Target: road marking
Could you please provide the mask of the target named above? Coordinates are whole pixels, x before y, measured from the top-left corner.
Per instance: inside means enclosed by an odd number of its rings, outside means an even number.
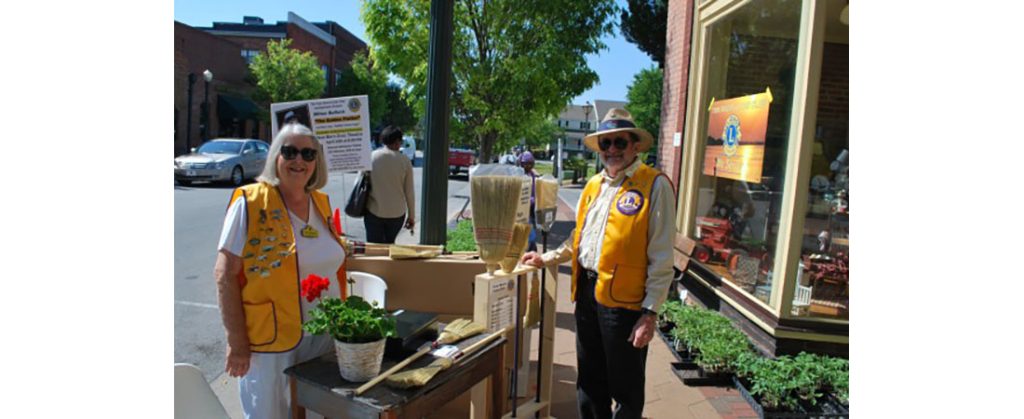
[[[191,306],[214,309],[219,309],[219,306],[214,304],[198,303],[194,302],[182,301],[175,300],[175,303],[190,306]]]

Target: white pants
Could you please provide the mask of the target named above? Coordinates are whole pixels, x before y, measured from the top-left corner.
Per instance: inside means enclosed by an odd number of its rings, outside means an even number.
[[[290,414],[290,394],[287,377],[283,372],[287,367],[313,359],[333,350],[333,339],[327,334],[318,336],[304,336],[296,349],[282,353],[251,353],[250,368],[246,375],[239,379],[239,386],[242,408],[246,419],[287,419]]]

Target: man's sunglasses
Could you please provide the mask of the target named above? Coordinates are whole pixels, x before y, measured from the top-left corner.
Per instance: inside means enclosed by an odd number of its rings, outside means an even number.
[[[281,156],[287,160],[293,160],[300,154],[302,155],[302,159],[307,162],[313,162],[317,156],[317,150],[312,148],[304,148],[300,149],[296,147],[287,145],[281,147]]]
[[[615,148],[619,150],[625,150],[629,144],[629,140],[623,137],[615,137],[614,139],[610,138],[604,138],[599,141],[599,147],[601,151],[606,151],[614,144]]]

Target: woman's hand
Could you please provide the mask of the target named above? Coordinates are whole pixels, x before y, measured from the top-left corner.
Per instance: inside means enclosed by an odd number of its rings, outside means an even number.
[[[225,371],[232,377],[242,377],[248,372],[250,364],[251,353],[248,344],[244,345],[231,345],[230,342],[227,346],[227,353],[225,363]]]
[[[409,216],[406,220],[404,226],[404,228],[412,230],[414,228],[415,224],[415,220],[413,217]]]
[[[528,265],[540,268],[544,268],[544,263],[542,258],[540,254],[536,252],[531,251],[523,255],[520,261],[521,264]]]

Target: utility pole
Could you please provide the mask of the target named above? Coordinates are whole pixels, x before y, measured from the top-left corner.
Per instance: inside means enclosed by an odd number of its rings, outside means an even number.
[[[430,36],[428,78],[427,82],[425,142],[424,147],[424,163],[422,188],[420,244],[443,245],[446,241],[447,224],[448,138],[450,113],[449,109],[452,62],[453,16],[453,2],[449,0],[432,0],[430,11]]]

